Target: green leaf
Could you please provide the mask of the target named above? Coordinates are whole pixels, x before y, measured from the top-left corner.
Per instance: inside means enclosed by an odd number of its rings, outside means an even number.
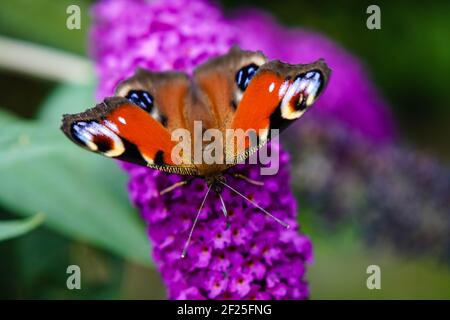
[[[83,151],[68,140],[59,130],[59,121],[22,121],[0,113],[0,203],[14,212],[27,216],[33,215],[37,212],[45,212],[46,218],[45,223],[50,227],[70,237],[88,242],[140,263],[149,264],[151,260],[149,255],[150,250],[144,226],[137,213],[130,204],[126,191],[127,178],[114,161]]]
[[[41,224],[44,220],[45,214],[39,213],[31,217],[22,220],[6,221],[0,221],[0,241],[2,241],[16,237],[20,236],[27,233],[35,228]]]

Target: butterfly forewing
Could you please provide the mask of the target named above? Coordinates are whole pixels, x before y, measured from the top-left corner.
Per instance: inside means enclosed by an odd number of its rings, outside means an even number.
[[[182,174],[196,174],[196,168],[189,165],[175,165],[175,161],[182,162],[173,158],[172,151],[175,143],[171,138],[170,132],[143,109],[121,97],[112,97],[83,113],[72,115],[65,115],[63,119],[62,130],[75,143],[91,151],[110,157],[158,169],[164,171]]]

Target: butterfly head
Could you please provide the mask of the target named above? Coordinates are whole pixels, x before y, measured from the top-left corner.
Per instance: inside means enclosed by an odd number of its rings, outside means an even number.
[[[210,188],[217,194],[221,194],[222,191],[224,186],[224,183],[226,183],[226,179],[224,175],[221,173],[217,173],[217,174],[206,176],[205,179],[206,182],[208,187],[212,187]]]

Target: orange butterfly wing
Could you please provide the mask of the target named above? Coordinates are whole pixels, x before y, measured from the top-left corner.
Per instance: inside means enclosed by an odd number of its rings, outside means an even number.
[[[195,175],[197,169],[193,166],[184,164],[178,165],[174,163],[182,159],[172,159],[172,152],[175,142],[171,140],[171,134],[164,126],[144,110],[122,97],[113,97],[82,113],[74,115],[65,115],[63,119],[62,130],[72,141],[90,151],[102,154],[106,156],[130,162],[173,173]]]
[[[221,129],[225,137],[227,129],[237,130],[241,129],[245,132],[251,130],[257,134],[257,141],[252,141],[247,137],[245,141],[244,148],[235,146],[232,150],[224,150],[228,158],[235,158],[234,162],[239,162],[243,160],[270,139],[270,129],[277,129],[281,131],[294,121],[302,116],[306,110],[314,103],[327,83],[331,71],[321,59],[311,64],[301,64],[293,65],[274,60],[268,62],[265,56],[260,52],[245,51],[234,46],[227,54],[210,60],[196,68],[194,75],[195,82],[209,103],[209,109],[217,123],[215,128]]]
[[[246,129],[277,129],[282,130],[294,121],[301,117],[305,112],[317,99],[327,82],[330,74],[330,71],[325,63],[321,60],[311,64],[301,65],[303,64],[294,65],[283,63],[279,61],[272,61],[265,64],[260,68],[250,82],[237,109],[232,122],[231,127],[235,129],[239,128]]]
[[[323,61],[320,60],[311,64],[301,65],[303,64],[294,65],[283,63],[279,61],[271,61],[261,66],[250,81],[244,92],[230,125],[233,130],[241,129],[245,131],[252,130],[258,138],[255,143],[250,144],[250,140],[246,140],[246,150],[237,150],[234,155],[238,161],[242,161],[253,153],[276,133],[281,131],[303,115],[310,106],[316,101],[326,84],[331,71]]]

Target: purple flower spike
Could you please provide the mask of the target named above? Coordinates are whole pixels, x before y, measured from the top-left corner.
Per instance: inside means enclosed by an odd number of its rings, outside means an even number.
[[[228,212],[228,220],[223,216],[219,199],[215,193],[209,193],[187,251],[185,258],[180,257],[197,211],[207,191],[207,187],[203,179],[195,178],[190,184],[160,196],[159,191],[183,179],[181,176],[153,171],[131,164],[122,164],[130,175],[129,189],[132,201],[140,210],[143,217],[148,223],[148,233],[153,246],[153,257],[167,287],[170,299],[303,299],[308,297],[308,287],[303,278],[305,271],[305,262],[310,262],[312,258],[312,245],[308,238],[298,233],[298,225],[296,221],[296,204],[289,186],[288,155],[281,150],[280,171],[276,176],[261,176],[259,166],[238,165],[232,172],[239,173],[265,183],[264,187],[254,185],[244,180],[227,175],[227,183],[258,204],[264,204],[266,209],[291,226],[288,230],[256,208],[252,204],[229,189],[225,188],[222,193]],[[277,186],[276,191],[266,187]],[[276,144],[271,148],[280,148]]]

